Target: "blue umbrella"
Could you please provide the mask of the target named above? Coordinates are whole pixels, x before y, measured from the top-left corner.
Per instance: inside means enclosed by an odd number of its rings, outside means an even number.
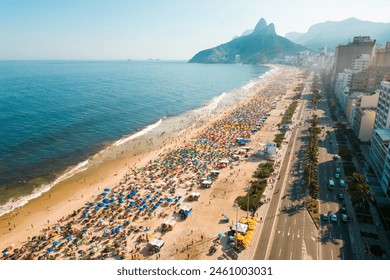
[[[105,208],[110,208],[111,207],[108,203],[107,205],[106,203]]]
[[[115,233],[116,231],[116,229],[111,229],[111,233]]]
[[[73,240],[72,237],[68,237],[67,240],[68,241],[72,241]]]
[[[106,203],[104,204],[109,203],[110,203],[110,200],[107,198],[106,197],[103,201],[103,203]]]
[[[129,205],[132,206],[136,205],[135,204],[134,200],[133,202],[132,200]]]
[[[105,204],[104,203],[100,203],[99,202],[98,207],[104,207]]]
[[[50,253],[54,251],[54,248],[50,247],[52,248],[48,248],[47,251]]]
[[[55,241],[52,243],[54,247],[55,246],[56,246],[60,243],[57,241]]]
[[[125,224],[128,225],[130,224],[130,221],[126,221]]]
[[[106,192],[104,192],[100,194],[102,195],[100,196],[105,196],[109,193]]]
[[[151,196],[149,193],[146,197],[146,198],[150,198]]]
[[[116,199],[112,197],[110,200],[110,202],[114,202],[115,200]]]
[[[153,208],[149,211],[152,213],[155,212],[155,208]]]
[[[83,235],[87,234],[87,232],[88,231],[84,230],[82,232]]]
[[[84,214],[82,216],[83,219],[87,218],[87,216],[88,215]]]
[[[132,198],[132,194],[127,194],[126,198],[127,197],[128,198]]]
[[[123,203],[123,199],[121,198],[119,198],[119,203]]]
[[[168,198],[167,201],[168,202],[173,202],[173,199],[172,198]]]
[[[109,192],[110,190],[110,188],[106,188],[105,187],[104,192]]]
[[[100,207],[95,207],[94,210],[96,211],[100,210]]]
[[[89,210],[88,208],[86,211],[87,214],[90,214],[91,212],[90,208]]]

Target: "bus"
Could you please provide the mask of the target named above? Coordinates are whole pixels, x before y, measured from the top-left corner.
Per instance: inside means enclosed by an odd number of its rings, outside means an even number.
[[[334,189],[335,184],[333,179],[329,179],[328,184],[328,188],[332,190]]]
[[[340,187],[345,187],[345,181],[342,179],[339,180]]]

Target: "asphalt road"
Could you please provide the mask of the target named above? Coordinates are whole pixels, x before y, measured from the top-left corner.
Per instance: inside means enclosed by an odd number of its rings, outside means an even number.
[[[322,221],[318,230],[306,209],[301,204],[305,199],[306,191],[303,185],[302,170],[305,148],[308,142],[308,135],[307,126],[310,121],[313,111],[310,104],[311,95],[307,94],[311,86],[307,82],[302,99],[303,105],[298,114],[298,119],[295,123],[302,123],[294,127],[284,160],[279,173],[279,178],[274,189],[274,196],[270,203],[256,251],[254,259],[288,260],[323,259],[327,260],[346,259],[353,259],[347,223],[341,222],[339,210],[343,203],[337,196],[341,190],[337,179],[335,189],[330,191],[327,187],[327,180],[331,177],[335,177],[336,166],[339,160],[333,160],[333,155],[337,153],[336,140],[331,127],[325,125],[329,120],[323,110],[327,110],[326,100],[319,102],[323,109],[319,109],[315,112],[319,116],[320,126],[326,126],[329,134],[324,133],[325,141],[319,143],[319,167],[318,174],[320,186],[320,213],[337,213],[338,222]]]

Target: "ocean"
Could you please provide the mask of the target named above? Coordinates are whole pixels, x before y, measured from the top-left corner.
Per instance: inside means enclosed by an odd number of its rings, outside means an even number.
[[[208,114],[217,108],[220,103],[235,102],[250,93],[251,89],[271,67],[254,65],[229,64],[225,65],[191,64],[181,61],[0,61],[0,215],[28,201],[22,197],[34,198],[30,195],[35,191],[35,197],[69,175],[69,168],[73,173],[87,167],[89,157],[110,146],[118,146],[151,131],[170,119],[189,112]],[[36,188],[42,188],[39,193]],[[237,99],[232,98],[233,94]]]

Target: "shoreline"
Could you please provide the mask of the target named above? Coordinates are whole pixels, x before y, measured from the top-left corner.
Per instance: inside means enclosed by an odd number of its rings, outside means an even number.
[[[41,228],[49,225],[83,206],[88,201],[94,200],[104,188],[115,188],[124,178],[131,168],[139,168],[146,165],[148,162],[171,149],[177,148],[189,143],[191,139],[201,131],[212,123],[222,118],[239,106],[242,103],[248,102],[259,90],[257,89],[254,93],[247,97],[237,104],[224,108],[223,113],[219,113],[207,120],[202,120],[198,123],[188,126],[182,132],[181,129],[176,132],[174,126],[172,132],[164,134],[158,131],[158,126],[156,133],[164,137],[153,138],[152,143],[144,142],[140,140],[132,142],[134,150],[129,151],[129,147],[115,154],[110,154],[111,149],[117,152],[110,146],[107,150],[108,154],[106,158],[100,160],[103,162],[97,162],[86,170],[76,174],[69,178],[59,183],[46,193],[37,198],[32,200],[23,207],[0,217],[0,248],[4,248],[10,245],[14,244],[18,246],[28,239],[26,237],[38,234]],[[267,80],[263,82],[260,88],[263,88],[274,79],[274,72]],[[282,72],[289,68],[280,68],[278,72]],[[212,194],[205,192],[206,196]]]
[[[134,151],[138,155],[145,152],[145,150],[150,150],[150,143],[148,143],[148,148],[143,147],[141,142],[151,140],[145,136],[150,136],[155,140],[157,135],[159,137],[164,137],[160,144],[163,144],[176,134],[180,135],[192,127],[203,123],[203,119],[222,112],[220,106],[224,102],[223,98],[226,92],[220,94],[215,96],[200,107],[194,108],[174,116],[165,116],[141,128],[123,136],[119,139],[112,141],[102,149],[82,161],[67,167],[56,175],[56,177],[51,180],[40,178],[36,178],[31,181],[42,180],[45,182],[34,188],[30,193],[11,198],[6,202],[0,206],[0,219],[4,216],[22,207],[31,201],[38,198],[48,192],[58,184],[96,165],[100,165],[107,160],[111,160],[123,154],[128,154],[128,151]],[[253,83],[253,78],[240,87],[228,92],[229,95],[235,95],[235,92],[240,90],[251,91],[247,87],[249,83],[251,88],[255,84],[261,84],[266,81],[266,77],[273,73],[278,66],[272,65],[263,65],[270,68],[267,72],[256,78]],[[182,124],[184,117],[188,119],[192,117],[192,121],[196,124],[190,125]],[[248,98],[247,94],[243,97],[239,97],[238,101]],[[172,125],[171,130],[166,126]],[[216,112],[210,113],[213,109]],[[161,130],[162,126],[166,129]],[[156,149],[159,147],[152,147]]]

